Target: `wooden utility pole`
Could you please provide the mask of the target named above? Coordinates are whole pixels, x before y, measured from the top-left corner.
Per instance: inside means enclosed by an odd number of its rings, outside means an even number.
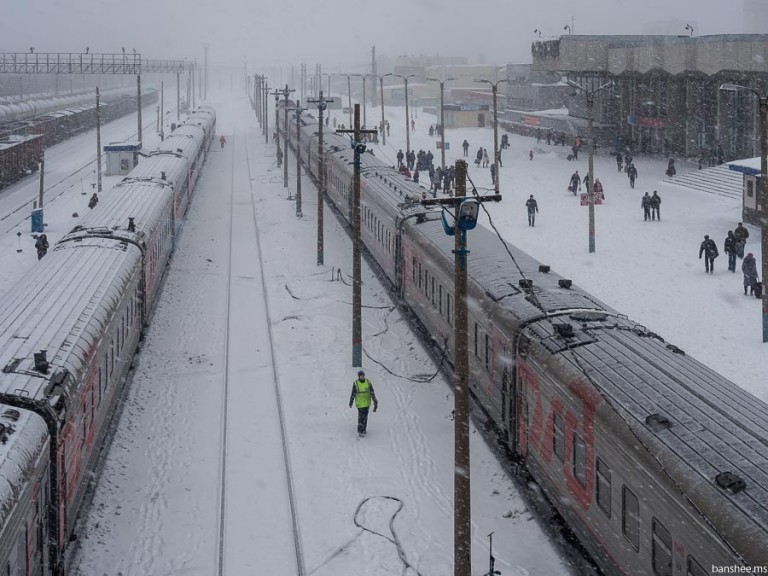
[[[466,231],[474,227],[474,223],[470,226],[462,225],[466,221],[461,205],[501,200],[501,195],[496,195],[477,197],[471,200],[466,199],[466,187],[467,165],[462,159],[455,162],[455,196],[447,198],[428,198],[421,201],[422,205],[429,206],[438,205],[455,207],[452,231],[455,239],[454,294],[454,338],[455,346],[454,355],[455,377],[454,381],[455,417],[455,425],[454,504],[454,576],[471,576],[471,499],[470,495],[469,392],[468,312],[467,307],[467,258]],[[474,222],[477,218],[475,213]]]
[[[141,75],[137,73],[137,100],[138,122],[138,140],[141,146],[142,142],[142,108],[141,85]]]
[[[262,88],[263,93],[262,102],[263,109],[262,112],[262,116],[264,121],[264,125],[265,143],[269,143],[268,110],[268,102],[269,88],[268,84],[266,80],[266,76],[263,76],[264,82]]]
[[[323,234],[324,202],[326,190],[326,181],[324,165],[323,134],[324,127],[323,112],[326,110],[328,102],[334,102],[333,98],[325,99],[322,90],[319,90],[319,99],[309,99],[308,103],[316,104],[319,112],[318,137],[318,173],[320,181],[318,189],[317,228],[317,266],[324,265],[324,241]]]
[[[177,123],[181,122],[180,121],[180,73],[178,72],[176,73],[177,97]]]
[[[301,115],[302,109],[299,102],[297,100],[295,109],[297,133],[296,138],[296,166],[297,170],[296,199],[296,214],[297,218],[301,218],[303,214],[301,204],[302,200],[301,191]]]
[[[44,152],[43,150],[40,165],[40,182],[39,187],[38,208],[42,210],[44,201],[44,179],[45,165]]]
[[[293,89],[289,89],[287,83],[281,92],[284,97],[284,150],[283,158],[284,166],[284,187],[288,189],[288,169],[287,165],[288,153],[288,97],[290,93],[296,91]],[[289,201],[291,198],[289,189]]]
[[[164,83],[165,82],[161,81],[160,107],[160,133],[161,141],[165,140],[164,139]]]
[[[101,127],[100,100],[100,95],[99,88],[97,85],[96,90],[96,134],[97,156],[97,191],[100,195],[102,191],[102,170],[101,147],[101,135],[100,131]]]
[[[360,104],[354,104],[354,129],[337,130],[337,133],[351,133],[353,137],[352,145],[354,149],[354,167],[352,205],[353,255],[353,315],[352,338],[352,367],[362,367],[362,313],[361,290],[361,236],[360,201],[360,155],[365,152],[366,147],[362,139],[362,134],[374,134],[376,130],[361,130],[360,125]]]

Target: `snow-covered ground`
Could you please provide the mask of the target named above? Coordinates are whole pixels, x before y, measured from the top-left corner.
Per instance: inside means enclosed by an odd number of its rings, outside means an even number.
[[[274,145],[267,145],[245,100],[237,94],[214,94],[220,132],[228,135],[227,148],[213,150],[193,202],[121,414],[119,426],[80,539],[73,571],[78,574],[215,574],[218,524],[224,510],[226,574],[295,574],[274,382],[281,388],[304,566],[307,574],[443,574],[452,572],[453,431],[449,388],[440,376],[428,383],[414,381],[437,370],[370,272],[364,267],[364,365],[380,399],[380,410],[371,416],[368,438],[356,439],[354,410],[346,408],[355,371],[351,366],[351,292],[348,282],[333,281],[335,269],[351,274],[351,251],[347,237],[326,211],[325,266],[315,266],[316,192],[304,179],[303,217],[299,220],[274,162]],[[572,171],[587,172],[586,154],[574,163],[564,159],[569,150],[510,135],[511,148],[504,152],[500,188],[505,200],[487,207],[504,237],[762,399],[768,400],[759,300],[742,295],[741,273],[727,273],[724,254],[716,261],[717,273],[707,276],[696,254],[704,233],[721,242],[740,219],[740,202],[663,184],[664,159],[635,158],[640,177],[633,191],[610,155],[597,156],[594,170],[604,185],[606,202],[597,208],[596,254],[588,254],[587,208],[565,190]],[[485,573],[488,565],[487,534],[493,531],[496,566],[505,575],[570,573],[477,433],[472,434],[473,575]],[[16,228],[0,235],[0,265],[10,273],[1,280],[0,293],[36,261],[26,221],[22,230],[23,253],[16,253]],[[448,163],[460,156],[462,139],[470,141],[469,176],[480,191],[491,189],[490,174],[471,163],[478,145],[493,149],[491,129],[448,130]],[[51,243],[76,223],[71,212],[85,210],[86,197],[78,191],[45,211]],[[386,108],[392,136],[374,152],[394,163],[397,150],[405,145],[403,109]],[[410,146],[439,152],[426,130],[436,120],[419,110]],[[639,199],[645,190],[662,195],[662,222],[643,222]],[[532,192],[540,207],[535,229],[527,226],[524,202]],[[221,437],[227,431],[227,478],[220,484]],[[750,226],[749,250],[760,260],[758,230]],[[295,192],[295,164],[290,158],[290,191]],[[411,568],[405,573],[397,542]],[[270,329],[276,346],[268,347]]]

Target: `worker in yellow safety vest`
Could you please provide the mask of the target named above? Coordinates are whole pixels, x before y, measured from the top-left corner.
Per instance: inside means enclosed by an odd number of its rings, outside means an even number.
[[[358,423],[357,430],[360,437],[363,437],[366,433],[368,415],[371,403],[373,402],[373,411],[376,412],[378,407],[378,401],[375,394],[373,386],[370,380],[366,378],[364,370],[358,371],[358,378],[353,382],[353,386],[349,403],[350,409],[354,403],[358,411]]]

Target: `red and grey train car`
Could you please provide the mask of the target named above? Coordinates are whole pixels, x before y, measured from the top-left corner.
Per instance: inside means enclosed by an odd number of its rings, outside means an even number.
[[[704,576],[724,566],[768,566],[768,406],[646,328],[630,320],[513,246],[507,245],[487,229],[478,226],[469,236],[469,331],[470,385],[473,395],[512,452],[525,461],[527,469],[604,572],[619,575]],[[361,154],[361,213],[363,242],[404,303],[410,307],[441,348],[453,352],[453,238],[446,236],[438,216],[419,205],[423,190],[371,154]],[[325,135],[326,194],[349,222],[354,158],[349,136]],[[308,119],[300,137],[304,157],[317,148],[316,120]],[[317,156],[306,168],[317,178]],[[296,119],[289,123],[291,140],[295,142]]]
[[[38,570],[19,573],[63,575],[65,554],[88,483],[89,471],[93,468],[141,334],[155,299],[177,235],[174,191],[183,189],[189,169],[174,170],[175,181],[165,170],[165,157],[148,157],[142,163],[142,179],[129,174],[123,182],[104,195],[102,201],[21,280],[6,293],[0,304],[0,403],[35,413],[45,423],[47,438],[47,526],[44,534],[48,552]],[[207,150],[215,130],[215,115],[211,109],[190,116],[190,123],[202,136],[198,143]],[[6,542],[0,537],[0,552]],[[0,462],[0,477],[5,472]],[[194,155],[201,163],[204,156]]]

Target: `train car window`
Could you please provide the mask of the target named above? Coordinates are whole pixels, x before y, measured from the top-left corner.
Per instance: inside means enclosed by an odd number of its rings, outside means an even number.
[[[564,461],[564,422],[563,417],[559,414],[555,414],[553,420],[553,450],[555,455],[562,461]]]
[[[24,531],[19,534],[17,542],[17,558],[16,560],[17,574],[22,575],[27,575],[27,545],[26,526]]]
[[[600,458],[596,458],[596,499],[599,506],[607,515],[610,519],[611,515],[611,470]]]
[[[672,576],[672,540],[671,535],[667,529],[655,518],[652,519],[652,561],[654,574],[661,576]]]
[[[687,576],[708,576],[708,572],[696,561],[692,557],[688,556],[687,561]]]
[[[622,526],[623,534],[636,550],[639,551],[639,527],[640,523],[639,512],[639,503],[637,498],[631,490],[625,485],[623,486],[622,509],[623,514],[622,521]]]
[[[442,318],[443,310],[443,286],[439,284],[438,291],[438,310]]]
[[[429,298],[429,274],[428,270],[425,269],[424,274],[424,290],[423,292],[426,298]]]
[[[436,284],[434,276],[431,279],[431,301],[433,306],[437,305],[436,304]]]
[[[422,271],[421,264],[419,261],[418,268],[418,277],[419,291],[423,290],[422,289]]]
[[[413,257],[412,262],[412,277],[414,285],[416,284],[417,280],[417,262],[415,257]]]
[[[573,435],[572,466],[574,476],[582,486],[586,486],[586,449],[584,441],[575,431]]]
[[[486,334],[485,337],[485,366],[486,370],[491,371],[491,364],[492,344],[490,336]]]
[[[479,358],[479,328],[477,323],[475,323],[474,326],[474,353],[475,357]]]
[[[446,312],[447,310],[447,321],[449,326],[452,326],[452,319],[453,321],[452,314],[453,309],[452,300],[452,296],[449,292],[447,295]]]

